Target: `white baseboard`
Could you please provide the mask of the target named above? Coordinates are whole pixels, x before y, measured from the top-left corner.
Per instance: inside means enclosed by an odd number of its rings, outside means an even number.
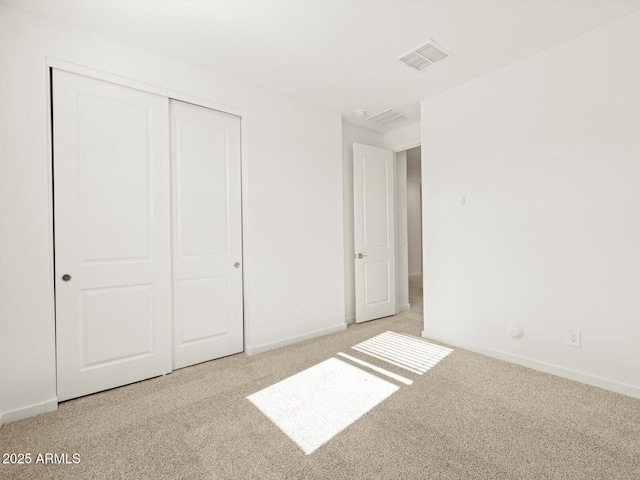
[[[399,308],[399,312],[411,310],[409,309],[411,308],[410,304],[404,304],[406,305],[401,305]]]
[[[338,332],[346,329],[347,327],[346,323],[341,323],[341,324],[331,327],[288,338],[278,341],[252,347],[247,346],[244,352],[248,355],[253,355],[304,341],[310,339]]]
[[[355,323],[355,316],[351,317],[349,317],[346,319],[346,323],[348,324]]]
[[[0,426],[23,419],[45,413],[56,411],[58,407],[57,397],[46,402],[33,405],[5,412],[0,413]]]
[[[421,272],[417,272],[415,273],[409,273],[408,277],[414,277],[423,275],[423,273]]]
[[[421,337],[485,355],[514,363],[540,371],[572,380],[608,390],[640,399],[640,387],[608,379],[529,358],[481,346],[441,335],[423,331]]]

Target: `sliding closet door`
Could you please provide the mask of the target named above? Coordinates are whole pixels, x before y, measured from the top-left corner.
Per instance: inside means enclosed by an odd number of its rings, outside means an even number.
[[[174,335],[173,368],[179,368],[243,351],[241,191],[240,117],[194,105],[171,100],[172,167],[173,266],[174,278]]]
[[[56,326],[58,400],[65,400],[164,374],[171,370],[170,185],[168,105],[167,98],[61,71],[53,71],[53,92]]]

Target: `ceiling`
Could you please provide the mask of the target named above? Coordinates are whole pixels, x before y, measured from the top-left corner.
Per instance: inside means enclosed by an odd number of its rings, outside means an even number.
[[[419,121],[419,101],[566,40],[640,9],[640,0],[243,0],[177,1],[1,0],[6,3],[166,56],[279,92],[341,113],[347,121],[382,132],[390,131]],[[429,39],[434,40],[454,55],[420,72],[415,71],[396,61],[398,57]],[[355,110],[362,108],[371,116],[389,108],[397,109],[408,117],[381,127],[354,115]]]

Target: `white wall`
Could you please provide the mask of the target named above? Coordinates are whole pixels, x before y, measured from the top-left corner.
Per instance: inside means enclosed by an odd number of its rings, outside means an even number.
[[[411,180],[407,181],[407,198],[408,254],[408,271],[410,276],[419,275],[423,272],[422,257],[422,218],[421,195],[421,183]]]
[[[383,148],[383,134],[351,124],[343,120],[342,127],[343,191],[344,245],[344,276],[345,318],[348,323],[355,322],[355,300],[354,225],[353,160],[353,143],[360,143]]]
[[[399,129],[388,132],[383,135],[383,144],[384,148],[388,148],[397,152],[400,151],[409,149],[420,145],[421,139],[421,125],[419,122]]]
[[[56,406],[50,184],[46,55],[246,110],[246,201],[244,207],[246,296],[246,351],[260,351],[310,336],[344,329],[344,303],[341,124],[340,116],[150,54],[88,33],[73,30],[0,4],[0,187],[0,410],[7,421]]]
[[[423,335],[590,383],[640,397],[640,357],[637,344],[640,337],[640,111],[640,14],[634,14],[546,51],[422,102],[422,143],[429,146],[423,155],[424,264],[425,320]],[[582,348],[565,345],[566,328],[582,329]],[[508,336],[506,326],[511,321],[524,327],[524,338],[517,340]]]

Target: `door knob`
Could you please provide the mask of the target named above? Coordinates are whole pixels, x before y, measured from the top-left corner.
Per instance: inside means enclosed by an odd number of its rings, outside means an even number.
[[[68,274],[65,274],[62,276],[62,280],[66,282],[70,281],[72,277]]]
[[[241,264],[239,263],[241,262],[235,262],[234,264],[234,268],[239,268]]]
[[[361,259],[367,256],[368,256],[368,254],[358,253],[357,256],[358,259]]]

